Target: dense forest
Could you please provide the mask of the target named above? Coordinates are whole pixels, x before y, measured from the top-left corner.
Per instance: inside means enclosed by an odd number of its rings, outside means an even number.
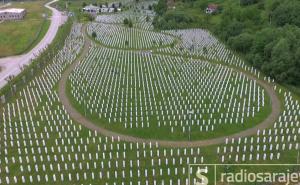
[[[242,54],[248,62],[257,68],[261,69],[264,73],[274,78],[279,82],[293,85],[300,86],[300,0],[205,0],[180,0],[176,2],[176,7],[167,7],[167,0],[159,0],[159,2],[154,8],[157,14],[152,24],[158,29],[174,29],[192,27],[199,27],[208,29],[234,50]],[[203,12],[209,3],[214,3],[219,6],[218,11],[211,15]]]

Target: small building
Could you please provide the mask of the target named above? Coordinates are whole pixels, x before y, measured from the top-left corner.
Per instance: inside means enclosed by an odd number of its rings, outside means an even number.
[[[24,9],[15,8],[12,8],[8,9],[0,9],[0,21],[5,20],[20,20],[24,18],[26,14],[26,10]]]
[[[122,11],[121,10],[120,8],[111,8],[113,7],[107,8],[105,7],[104,9],[103,7],[99,9],[101,10],[98,12],[105,13],[112,13],[117,11],[118,12]]]
[[[97,14],[100,10],[101,9],[97,6],[91,5],[89,5],[87,6],[82,9],[83,11],[84,12],[92,14]]]
[[[108,12],[111,13],[113,13],[115,9],[116,8],[109,8]]]
[[[209,4],[207,8],[206,9],[206,13],[208,14],[212,14],[217,12],[219,7],[218,6],[217,4]]]
[[[100,12],[102,13],[106,13],[109,12],[109,8],[105,7],[101,7],[103,8],[100,8]]]

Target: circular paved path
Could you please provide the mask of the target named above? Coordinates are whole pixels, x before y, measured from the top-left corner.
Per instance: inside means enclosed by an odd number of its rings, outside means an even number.
[[[211,139],[194,141],[173,141],[150,139],[146,139],[118,133],[101,127],[95,124],[88,119],[76,110],[72,105],[67,95],[66,90],[66,84],[69,76],[73,70],[84,57],[88,52],[91,45],[91,41],[84,33],[84,37],[85,42],[83,50],[80,55],[64,72],[59,83],[59,91],[58,89],[59,98],[64,107],[70,116],[73,120],[92,130],[94,130],[104,136],[119,138],[123,141],[129,142],[146,143],[151,143],[153,144],[158,143],[159,146],[168,147],[200,147],[213,145],[225,143],[226,138],[230,139],[235,138],[251,136],[256,134],[258,130],[262,130],[271,127],[276,121],[280,114],[280,101],[271,85],[264,81],[256,78],[256,77],[249,74],[243,74],[249,78],[249,79],[254,80],[265,89],[270,98],[272,106],[272,111],[267,118],[256,126],[252,128],[230,135]],[[85,33],[85,26],[83,26],[83,32]],[[239,70],[233,69],[235,71],[240,72]]]

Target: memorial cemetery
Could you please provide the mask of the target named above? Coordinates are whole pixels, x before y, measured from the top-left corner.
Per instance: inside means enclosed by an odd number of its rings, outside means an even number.
[[[195,170],[188,166],[193,164],[278,163],[298,163],[300,124],[299,125],[300,109],[298,97],[248,65],[230,50],[208,31],[203,29],[189,29],[160,31],[154,30],[149,19],[153,19],[154,11],[146,10],[150,3],[141,1],[128,10],[111,14],[99,14],[93,22],[85,23],[74,23],[64,45],[42,70],[40,74],[29,81],[24,81],[24,87],[16,92],[13,98],[8,99],[1,94],[0,125],[0,185],[27,184],[86,184],[121,185],[189,185],[195,182],[195,178],[189,179],[189,174]],[[124,18],[130,18],[134,21],[132,29],[123,24]],[[92,32],[96,32],[96,38],[92,37]]]

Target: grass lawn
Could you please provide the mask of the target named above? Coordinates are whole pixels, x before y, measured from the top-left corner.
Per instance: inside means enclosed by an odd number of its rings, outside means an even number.
[[[48,17],[50,17],[51,12],[43,6],[46,1],[32,1],[28,2],[15,2],[7,8],[25,8],[27,11],[27,13],[24,20],[18,21],[10,21],[4,22],[0,24],[0,57],[2,57],[14,55],[21,54],[33,48],[43,37],[46,33],[48,29],[50,24],[50,20],[43,18],[43,14],[46,13],[48,14]]]
[[[158,132],[157,121],[154,116],[150,118],[150,127],[146,129],[140,128],[132,128],[130,129],[124,128],[120,122],[113,122],[116,124],[108,124],[107,119],[101,118],[98,117],[98,112],[94,113],[86,112],[84,107],[86,107],[86,110],[91,110],[85,106],[78,103],[74,97],[71,92],[72,88],[70,81],[68,81],[67,86],[67,91],[68,95],[72,102],[74,107],[83,115],[84,115],[96,124],[107,129],[117,132],[142,138],[152,138],[164,140],[188,140],[189,138],[188,133],[182,133],[182,130],[175,127],[174,133],[170,134],[170,128],[164,127],[160,127]],[[269,97],[267,94],[265,101],[265,105],[260,112],[255,115],[254,119],[249,117],[245,118],[245,124],[242,125],[238,124],[231,124],[217,125],[216,129],[212,132],[200,132],[198,127],[196,125],[191,127],[191,140],[209,139],[228,135],[239,132],[246,129],[253,127],[263,121],[270,114],[272,109]],[[225,113],[225,110],[220,110],[221,112]],[[207,115],[202,119],[207,119]],[[98,85],[102,88],[104,86]],[[89,101],[87,97],[86,102]],[[107,97],[101,97],[105,99]],[[155,98],[159,99],[158,97]]]

